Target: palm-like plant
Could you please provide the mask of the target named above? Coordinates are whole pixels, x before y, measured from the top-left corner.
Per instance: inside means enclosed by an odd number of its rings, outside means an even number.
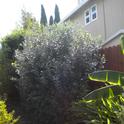
[[[103,70],[101,71],[94,72],[90,74],[89,75],[89,79],[94,81],[103,82],[104,82],[106,86],[102,88],[96,90],[90,93],[86,96],[84,97],[87,99],[94,99],[96,97],[98,98],[113,97],[116,95],[120,95],[124,92],[123,88],[124,90],[124,72],[113,71],[109,70]],[[122,52],[124,55],[124,36],[122,36],[121,39],[121,44]]]
[[[87,124],[124,124],[123,122],[124,116],[124,99],[123,95],[124,89],[124,73],[122,72],[113,71],[109,70],[104,70],[95,72],[89,74],[89,79],[94,81],[98,81],[98,83],[103,82],[105,83],[105,86],[101,88],[97,89],[93,91],[88,94],[75,104],[74,103],[73,109],[75,112],[75,117],[77,117],[79,122],[83,122]],[[121,44],[123,55],[124,53],[124,36],[122,36],[121,40]]]

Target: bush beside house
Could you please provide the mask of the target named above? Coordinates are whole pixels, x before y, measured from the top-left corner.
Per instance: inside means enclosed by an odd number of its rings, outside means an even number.
[[[71,25],[66,24],[61,24],[59,25],[54,25],[43,29],[43,32],[39,33],[38,34],[36,30],[31,36],[26,37],[23,48],[23,51],[17,51],[16,54],[17,61],[16,62],[16,66],[18,73],[20,77],[18,85],[18,89],[20,93],[21,98],[21,102],[24,109],[24,114],[27,120],[26,124],[49,124],[49,123],[53,124],[57,123],[58,124],[66,124],[68,110],[71,105],[72,101],[77,100],[86,94],[88,90],[87,87],[87,74],[96,70],[101,63],[101,59],[98,52],[99,48],[99,42],[91,38],[90,35],[81,30],[75,28]]]

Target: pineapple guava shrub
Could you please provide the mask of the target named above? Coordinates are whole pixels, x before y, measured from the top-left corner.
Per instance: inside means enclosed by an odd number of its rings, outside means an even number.
[[[77,29],[77,28],[70,24],[58,24],[60,25],[55,25],[44,28],[42,32],[35,31],[29,36],[25,37],[25,43],[24,41],[23,51],[16,51],[16,60],[17,58],[16,65],[17,71],[20,76],[19,82],[17,86],[20,93],[22,107],[23,105],[26,120],[26,124],[65,124],[66,122],[68,110],[71,105],[72,101],[77,100],[86,94],[88,90],[87,87],[87,74],[97,69],[101,62],[101,57],[99,54],[100,42],[97,40],[92,38],[89,34],[85,32],[81,29]]]

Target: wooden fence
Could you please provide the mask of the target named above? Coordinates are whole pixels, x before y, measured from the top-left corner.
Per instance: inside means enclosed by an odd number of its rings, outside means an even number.
[[[102,52],[105,56],[106,60],[105,66],[104,64],[105,68],[106,69],[118,71],[124,72],[124,55],[122,55],[121,47],[119,45],[117,46],[110,47],[108,48],[102,49]]]
[[[124,55],[122,53],[121,47],[119,46],[116,46],[107,48],[101,50],[101,53],[105,55],[106,63],[104,65],[104,69],[111,70],[119,71],[124,72]],[[98,88],[105,85],[103,84],[105,83],[100,83],[93,81],[89,81],[88,84],[90,89],[93,90]]]

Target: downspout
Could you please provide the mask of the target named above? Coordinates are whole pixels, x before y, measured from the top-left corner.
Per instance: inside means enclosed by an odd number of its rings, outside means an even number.
[[[103,15],[104,27],[104,38],[105,36],[104,41],[107,39],[107,35],[106,22],[106,18],[105,9],[104,0],[102,0],[103,2]]]

